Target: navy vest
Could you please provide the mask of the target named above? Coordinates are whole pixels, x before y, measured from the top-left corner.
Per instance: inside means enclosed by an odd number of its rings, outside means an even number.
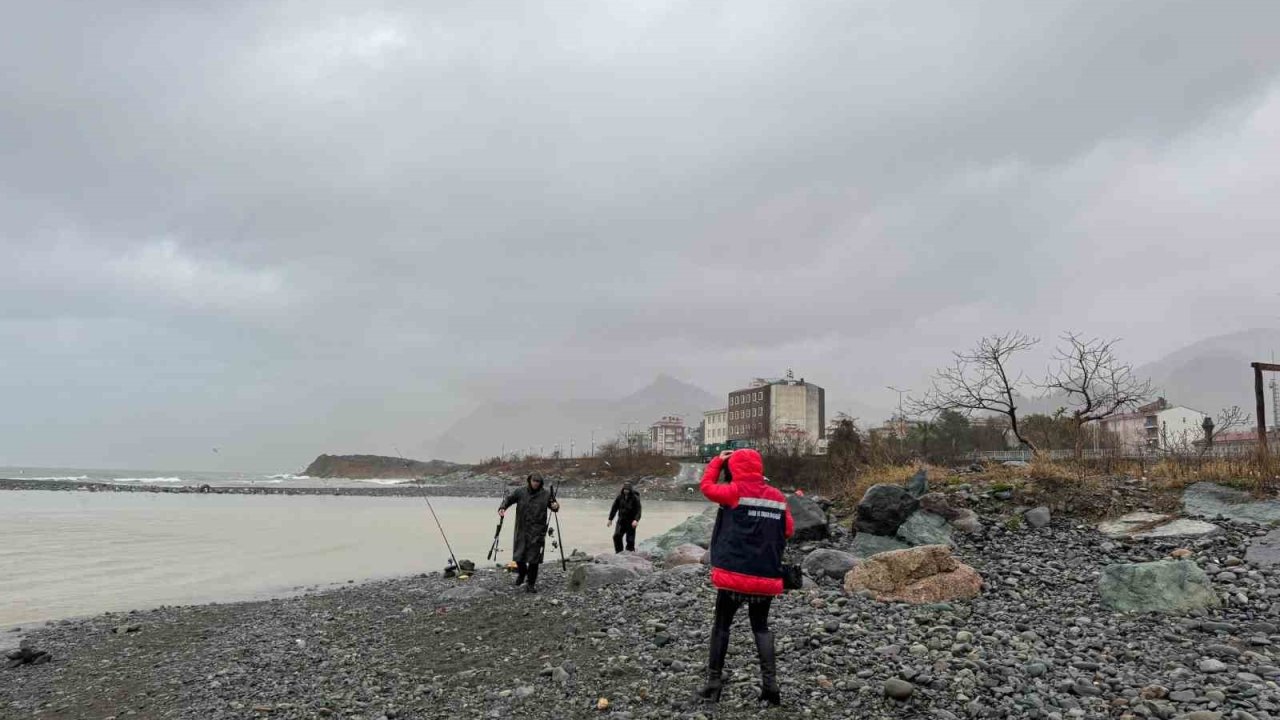
[[[733,510],[720,506],[714,526],[710,549],[711,566],[733,572],[763,578],[781,578],[783,553],[785,545],[785,523],[786,503],[762,498],[740,497],[738,506]]]

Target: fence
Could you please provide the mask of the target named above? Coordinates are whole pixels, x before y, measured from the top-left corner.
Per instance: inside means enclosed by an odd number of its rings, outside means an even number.
[[[1081,454],[1082,459],[1094,460],[1111,459],[1138,460],[1152,462],[1167,458],[1172,459],[1249,459],[1257,456],[1257,444],[1232,443],[1212,447],[1204,451],[1198,448],[1162,450],[1157,448],[1127,449],[1084,449]],[[1026,449],[997,451],[974,451],[967,458],[976,461],[984,460],[996,462],[1018,461],[1029,462],[1038,454]],[[1075,459],[1075,451],[1068,449],[1041,450],[1038,456],[1052,460]],[[1275,457],[1280,451],[1280,443],[1272,441],[1269,445],[1271,455]]]

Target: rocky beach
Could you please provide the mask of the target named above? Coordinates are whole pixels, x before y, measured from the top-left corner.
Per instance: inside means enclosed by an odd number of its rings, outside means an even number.
[[[610,555],[547,566],[537,595],[517,593],[507,572],[483,567],[466,581],[430,574],[260,602],[164,608],[65,621],[9,636],[26,643],[0,671],[0,716],[8,718],[566,718],[855,717],[878,718],[1280,718],[1280,556],[1270,526],[1280,518],[1280,508],[1216,486],[1194,485],[1183,499],[1183,514],[1201,518],[1199,524],[1159,514],[1127,527],[1103,526],[1053,509],[1020,505],[1018,492],[964,482],[930,493],[923,487],[877,491],[857,512],[864,528],[874,520],[886,535],[850,534],[847,520],[825,518],[819,504],[790,497],[803,536],[787,552],[806,567],[806,588],[778,598],[770,618],[778,643],[783,708],[765,712],[756,703],[758,668],[744,618],[736,628],[726,670],[731,681],[718,707],[693,702],[701,679],[714,594],[695,542],[710,529],[701,515],[645,547],[655,555]],[[951,578],[970,569],[982,578],[976,595]],[[939,567],[911,564],[924,553]],[[919,594],[906,603],[888,597]]]

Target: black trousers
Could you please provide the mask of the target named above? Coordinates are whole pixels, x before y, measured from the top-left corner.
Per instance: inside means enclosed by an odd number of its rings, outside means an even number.
[[[748,605],[748,612],[752,633],[761,633],[768,632],[768,617],[773,597],[752,598],[749,602],[743,595],[723,590],[718,590],[715,606],[714,627],[727,635],[737,612],[744,603]]]
[[[528,585],[532,586],[536,584],[540,563],[526,563],[517,561],[517,568],[518,578],[527,580]]]
[[[635,546],[636,528],[631,526],[631,520],[624,521],[620,520],[616,524],[613,536],[613,541],[616,552],[623,552],[623,540],[625,535],[625,549],[629,551],[635,551]]]

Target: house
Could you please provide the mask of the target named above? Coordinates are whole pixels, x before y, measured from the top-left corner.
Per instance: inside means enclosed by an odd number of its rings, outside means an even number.
[[[1191,446],[1204,437],[1203,422],[1209,415],[1196,409],[1172,405],[1163,397],[1153,402],[1139,407],[1134,412],[1114,415],[1099,422],[1103,431],[1112,435],[1121,449],[1129,451],[1156,450],[1166,451]]]
[[[677,416],[665,416],[650,426],[646,445],[654,452],[666,456],[680,457],[689,454],[687,431],[683,418]]]

